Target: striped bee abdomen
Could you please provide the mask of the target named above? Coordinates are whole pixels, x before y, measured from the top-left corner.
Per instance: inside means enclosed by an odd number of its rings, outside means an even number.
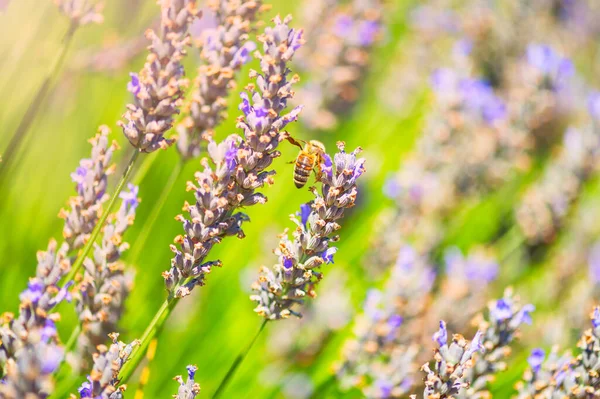
[[[313,169],[315,164],[316,158],[315,156],[304,154],[301,153],[297,158],[295,163],[294,172],[294,183],[297,188],[302,188],[307,182],[311,172]]]

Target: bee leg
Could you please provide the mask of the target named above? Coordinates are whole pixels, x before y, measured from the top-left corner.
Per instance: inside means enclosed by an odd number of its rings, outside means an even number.
[[[297,140],[290,136],[286,136],[288,137],[284,138],[292,144],[299,147],[301,149],[303,149],[303,145]]]
[[[322,177],[322,171],[321,167],[319,163],[317,163],[313,169],[314,174],[315,172],[315,177],[317,181],[320,181]]]

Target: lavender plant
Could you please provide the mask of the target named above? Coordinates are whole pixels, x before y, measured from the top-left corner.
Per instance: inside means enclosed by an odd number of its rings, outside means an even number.
[[[194,399],[198,394],[200,390],[199,384],[194,381],[195,374],[197,370],[197,366],[189,365],[186,367],[187,371],[187,381],[183,380],[182,376],[177,376],[174,378],[180,385],[177,394],[172,396],[173,398],[180,399]]]
[[[563,150],[554,161],[550,164],[541,180],[527,191],[516,210],[516,219],[522,231],[530,244],[552,241],[567,215],[571,204],[576,200],[584,182],[589,179],[596,168],[600,146],[600,137],[592,124],[581,129],[571,128],[565,132]]]
[[[177,127],[178,136],[177,147],[183,161],[198,157],[200,153],[203,134],[209,134],[226,118],[227,98],[229,91],[235,89],[235,75],[250,58],[250,52],[256,48],[255,44],[248,40],[253,24],[260,9],[262,2],[253,0],[225,0],[209,2],[209,7],[215,12],[217,27],[208,31],[200,43],[202,64],[198,69],[197,77],[194,81],[193,94],[190,101],[186,106],[185,112],[190,114]]]
[[[376,0],[356,0],[346,3],[322,0],[316,6],[314,1],[305,3],[306,24],[312,24],[308,44],[298,61],[300,70],[307,73],[311,78],[306,85],[299,90],[297,101],[306,106],[303,121],[311,129],[329,130],[337,125],[341,116],[349,111],[360,97],[360,92],[365,75],[368,68],[372,50],[382,34],[382,4]]]
[[[123,235],[133,223],[135,216],[135,211],[139,203],[137,196],[138,188],[129,183],[129,191],[120,193],[123,201],[119,211],[110,217],[105,227],[101,244],[95,246],[93,257],[84,260],[84,272],[81,281],[75,286],[75,304],[83,332],[79,337],[78,346],[79,355],[84,358],[93,353],[93,349],[104,342],[110,332],[115,331],[124,309],[124,302],[129,293],[131,286],[131,277],[126,274],[125,268],[121,261],[121,255],[128,249],[129,244],[123,241]]]
[[[161,148],[165,148],[173,142],[163,136],[172,127],[174,115],[178,114],[183,100],[184,89],[187,85],[181,60],[186,55],[186,48],[190,43],[188,32],[189,25],[200,15],[195,0],[164,0],[159,3],[161,7],[161,22],[160,35],[149,29],[146,34],[151,43],[145,65],[139,74],[132,73],[127,89],[135,96],[135,104],[129,104],[124,117],[127,122],[119,121],[118,125],[122,127],[123,132],[132,145],[136,148],[105,210],[91,233],[90,237],[66,278],[71,281],[82,267],[84,260],[92,248],[112,209],[131,174],[135,163],[141,152],[151,152]]]
[[[397,259],[383,292],[372,288],[368,293],[362,312],[355,320],[354,335],[345,343],[342,354],[343,360],[336,368],[336,374],[341,387],[345,390],[351,387],[359,387],[368,398],[396,398],[407,394],[417,378],[415,374],[417,356],[421,351],[421,337],[423,329],[424,314],[428,308],[435,278],[434,269],[425,256],[409,246],[405,246],[399,251]]]
[[[202,143],[214,133],[214,129],[227,118],[227,96],[236,86],[236,75],[244,64],[251,60],[250,52],[256,48],[255,42],[249,41],[249,35],[263,2],[252,0],[220,0],[211,2],[207,5],[215,14],[216,28],[207,30],[198,43],[202,63],[198,69],[193,88],[193,94],[183,107],[183,111],[186,116],[176,127],[178,137],[176,147],[180,156],[179,162],[173,169],[170,177],[154,207],[138,240],[138,244],[132,259],[137,260],[151,233],[154,225],[171,189],[182,171],[184,163],[200,156]]]
[[[549,398],[567,397],[572,398],[585,398],[597,396],[600,388],[600,380],[598,376],[598,356],[600,340],[600,308],[595,307],[590,317],[592,328],[583,333],[577,345],[579,352],[575,358],[568,353],[560,357],[554,349],[546,359],[544,351],[538,348],[533,350],[528,360],[530,367],[525,373],[523,379],[517,386],[519,393],[517,398],[521,399],[538,397]]]
[[[473,363],[473,358],[476,352],[480,352],[483,348],[481,340],[482,331],[478,331],[471,342],[467,341],[461,334],[453,334],[450,345],[448,342],[448,334],[445,321],[440,321],[439,330],[434,334],[433,338],[440,347],[434,351],[434,364],[432,369],[427,362],[421,369],[426,373],[425,386],[423,394],[423,398],[439,397],[440,399],[445,398],[452,398],[468,385],[466,381],[466,374],[468,369],[472,367]],[[411,397],[416,399],[416,394]]]
[[[271,269],[262,266],[259,279],[251,288],[257,293],[250,298],[257,303],[255,312],[267,320],[276,320],[286,318],[292,315],[301,318],[301,314],[296,308],[302,304],[306,296],[315,297],[315,285],[323,278],[320,268],[323,264],[332,263],[337,248],[330,246],[330,242],[337,242],[338,236],[332,235],[342,227],[336,222],[342,218],[345,210],[354,206],[357,194],[356,180],[364,173],[364,158],[356,158],[361,148],[358,148],[351,153],[346,153],[344,143],[338,142],[338,151],[333,160],[326,154],[317,180],[322,189],[312,188],[315,199],[309,203],[302,205],[299,217],[292,214],[291,219],[297,226],[292,239],[284,232],[275,253],[279,258],[279,263]]]
[[[289,77],[290,71],[286,65],[302,43],[302,31],[292,29],[287,26],[292,17],[282,20],[276,16],[273,27],[267,27],[264,34],[258,40],[263,43],[263,53],[255,54],[261,61],[262,74],[252,70],[251,75],[256,81],[256,85],[248,86],[249,93],[243,91],[240,109],[245,115],[238,120],[238,127],[244,131],[244,138],[233,134],[219,144],[211,140],[208,147],[209,155],[215,166],[214,170],[207,159],[201,160],[204,170],[196,173],[197,186],[188,182],[187,189],[195,192],[196,203],[192,205],[185,203],[184,210],[190,214],[190,220],[180,215],[175,218],[183,223],[185,235],[176,237],[174,242],[180,246],[171,245],[171,250],[175,253],[170,270],[163,273],[167,289],[172,297],[180,298],[188,295],[196,285],[203,285],[205,277],[214,265],[220,265],[219,261],[204,262],[211,248],[227,236],[243,237],[242,223],[248,219],[244,212],[236,212],[238,208],[266,202],[266,197],[255,190],[273,183],[272,172],[267,170],[273,160],[280,155],[277,146],[288,135],[283,130],[288,123],[296,120],[302,107],[297,107],[287,114],[282,114],[293,94],[291,87],[297,81],[297,77]]]
[[[108,129],[101,127],[100,133],[91,140],[92,147],[91,158],[82,160],[72,178],[76,185],[77,195],[69,200],[70,208],[61,210],[59,216],[65,220],[63,234],[65,241],[60,245],[52,239],[47,250],[37,254],[38,263],[35,276],[28,282],[28,287],[20,296],[19,316],[15,318],[11,313],[5,313],[0,331],[0,361],[7,374],[6,384],[2,385],[7,397],[45,397],[50,393],[53,386],[51,376],[63,359],[63,351],[56,333],[55,323],[59,318],[59,314],[54,312],[56,305],[65,300],[72,299],[68,290],[73,282],[68,282],[61,286],[59,281],[71,270],[72,259],[70,254],[82,248],[97,220],[102,204],[107,199],[105,194],[107,177],[112,171],[111,159],[116,145],[108,142]]]
[[[263,45],[263,53],[257,51],[256,55],[261,61],[261,72],[251,71],[250,76],[256,80],[256,85],[248,85],[248,92],[243,92],[240,109],[245,114],[238,119],[238,126],[244,133],[244,138],[234,134],[218,144],[211,139],[208,146],[209,155],[213,165],[206,159],[201,160],[204,170],[196,173],[197,186],[190,182],[187,186],[188,190],[195,192],[196,203],[192,205],[186,203],[183,208],[191,215],[189,220],[181,215],[176,218],[183,223],[185,234],[176,237],[175,242],[180,247],[170,246],[174,254],[170,269],[163,274],[169,295],[142,336],[140,349],[135,352],[133,359],[120,374],[120,383],[125,383],[139,363],[152,338],[156,335],[179,300],[188,295],[195,286],[204,284],[207,275],[220,260],[204,262],[212,247],[228,236],[243,237],[242,223],[249,219],[238,208],[266,202],[266,196],[255,190],[273,183],[273,171],[268,169],[274,159],[280,155],[277,145],[288,136],[283,130],[288,123],[296,120],[302,107],[297,107],[287,114],[283,113],[289,100],[293,95],[292,86],[297,80],[296,76],[291,77],[288,63],[302,43],[302,30],[296,30],[288,27],[291,15],[282,20],[279,16],[273,19],[274,26],[265,28],[265,33],[258,38]]]
[[[98,345],[98,352],[94,354],[92,371],[87,377],[87,381],[82,384],[78,390],[80,399],[88,398],[93,399],[120,399],[124,398],[123,392],[127,389],[124,385],[118,386],[118,374],[122,367],[128,360],[135,346],[139,344],[136,340],[130,344],[126,344],[118,340],[118,334],[113,333],[109,335],[113,343],[108,347],[104,345]],[[75,398],[75,394],[70,397]]]
[[[175,0],[161,2],[161,26],[159,34],[149,29],[146,34],[151,43],[146,63],[139,74],[132,73],[128,89],[134,96],[136,104],[129,104],[124,116],[125,122],[119,122],[124,134],[132,145],[141,152],[152,152],[160,148],[165,148],[172,144],[173,140],[165,138],[164,134],[172,127],[174,116],[178,114],[183,101],[184,91],[189,82],[184,78],[184,70],[180,62],[186,54],[190,41],[188,30],[189,25],[200,15],[194,0]]]

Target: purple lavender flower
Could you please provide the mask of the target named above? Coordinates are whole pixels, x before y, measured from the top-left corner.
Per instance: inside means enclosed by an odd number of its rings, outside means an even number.
[[[376,38],[380,31],[380,26],[378,22],[372,20],[362,21],[362,22],[359,26],[358,30],[359,42],[362,46],[367,47],[372,45],[376,40]]]
[[[236,75],[244,64],[250,61],[252,52],[256,49],[256,44],[248,40],[249,34],[253,29],[253,24],[261,8],[262,1],[250,0],[225,0],[216,2],[211,2],[207,5],[214,12],[216,26],[206,31],[204,35],[205,39],[200,41],[200,56],[203,62],[198,69],[198,75],[194,82],[194,93],[188,105],[189,115],[177,127],[178,137],[177,148],[183,160],[188,160],[200,155],[201,146],[205,136],[210,134],[226,118],[227,100],[230,90],[235,87],[235,81]]]
[[[128,189],[120,194],[122,203],[118,211],[108,217],[107,223],[104,228],[101,243],[94,245],[93,257],[85,259],[83,277],[79,282],[74,290],[75,306],[82,328],[77,344],[79,353],[84,359],[80,362],[73,362],[73,367],[87,368],[86,360],[92,356],[96,347],[104,343],[108,334],[115,330],[124,310],[125,301],[131,289],[132,279],[126,272],[121,260],[123,254],[130,246],[123,239],[123,235],[134,222],[136,209],[140,201],[137,195],[140,188],[130,183]]]
[[[189,364],[186,368],[187,372],[187,381],[184,381],[182,376],[176,376],[175,379],[180,385],[177,394],[172,396],[176,399],[194,399],[198,394],[200,390],[200,386],[194,380],[197,367]]]
[[[434,397],[449,398],[459,393],[461,389],[468,387],[467,376],[467,372],[472,365],[472,360],[474,353],[482,350],[481,337],[482,333],[479,330],[471,342],[468,341],[459,334],[453,335],[452,341],[449,346],[446,338],[436,340],[440,347],[435,349],[435,361],[432,368],[427,362],[421,369],[426,373],[425,386],[423,397],[428,398]],[[445,337],[447,333],[445,327],[445,321],[440,322],[440,332]]]
[[[536,349],[533,349],[529,357],[528,358],[528,362],[530,366],[534,373],[535,373],[539,372],[544,361],[545,357],[545,352],[543,349],[539,348],[534,348]]]
[[[311,211],[306,225],[299,221],[296,216],[292,216],[297,227],[291,240],[287,234],[282,235],[276,252],[280,257],[280,263],[274,266],[272,270],[265,267],[261,268],[259,280],[252,285],[252,290],[257,292],[250,298],[257,303],[255,310],[258,314],[268,320],[275,320],[289,317],[291,315],[302,317],[296,307],[302,304],[307,296],[314,296],[314,288],[322,277],[321,266],[327,263],[333,263],[333,255],[337,249],[329,245],[335,240],[333,235],[341,226],[337,223],[343,216],[345,210],[354,206],[357,194],[356,177],[363,173],[365,159],[357,158],[360,148],[350,153],[345,153],[344,143],[338,143],[339,152],[335,155],[331,173],[322,173],[318,180],[320,188],[311,190],[316,198],[310,203]],[[293,257],[291,273],[281,261]]]
[[[444,321],[440,321],[439,324],[439,329],[433,336],[433,340],[438,343],[439,346],[443,346],[447,344],[447,333],[446,324]]]
[[[600,121],[600,92],[593,91],[588,97],[588,111],[589,113],[596,122]]]
[[[242,207],[266,202],[266,197],[255,190],[273,182],[272,173],[268,169],[274,159],[280,155],[276,148],[287,135],[281,128],[298,117],[297,112],[283,113],[288,101],[293,95],[292,85],[297,81],[296,77],[289,78],[288,63],[294,54],[294,49],[302,33],[288,27],[291,16],[282,20],[276,16],[273,27],[267,27],[264,34],[259,37],[264,54],[257,52],[262,72],[251,71],[251,77],[256,79],[256,85],[248,87],[249,93],[242,95],[241,109],[245,116],[239,118],[237,126],[244,132],[244,138],[232,134],[223,143],[209,142],[208,150],[214,169],[208,160],[203,161],[204,170],[196,173],[197,186],[190,182],[187,188],[196,192],[196,203],[185,205],[184,210],[190,214],[189,220],[179,214],[176,219],[182,222],[185,235],[176,237],[175,242],[178,246],[171,246],[174,256],[170,270],[163,273],[167,290],[176,297],[184,297],[197,285],[203,285],[206,276],[214,266],[220,265],[220,261],[205,261],[212,247],[228,236],[244,237],[242,224],[250,219],[238,209]],[[291,259],[290,254],[282,254],[283,258]]]
[[[139,77],[137,73],[130,73],[130,78],[131,78],[130,82],[128,82],[127,86],[127,90],[133,94],[134,96],[138,95],[141,89],[141,87]]]
[[[123,398],[123,392],[126,387],[122,386],[117,387],[119,382],[117,378],[119,373],[123,366],[128,360],[135,346],[139,345],[138,341],[128,344],[118,341],[118,334],[112,333],[110,337],[112,344],[108,347],[104,345],[99,345],[97,349],[98,351],[93,357],[93,367],[90,374],[78,390],[81,398],[106,399],[118,399]]]
[[[551,80],[555,88],[561,88],[565,86],[570,78],[574,75],[575,71],[572,61],[559,55],[549,45],[535,44],[530,44],[527,49],[526,56],[528,63],[542,74]]]
[[[151,43],[149,47],[150,54],[143,68],[139,74],[131,74],[131,81],[128,86],[128,90],[134,94],[134,104],[129,104],[123,120],[119,122],[125,136],[136,149],[143,152],[153,152],[160,148],[165,148],[172,144],[173,140],[167,139],[163,136],[173,125],[174,118],[180,111],[187,82],[181,62],[191,41],[188,32],[188,27],[199,15],[195,0],[161,2],[161,27],[158,33],[152,30],[147,31],[147,37]]]
[[[129,209],[135,210],[139,204],[139,200],[138,195],[139,191],[139,187],[131,183],[128,183],[127,187],[129,191],[124,191],[119,194],[119,198],[123,199],[123,205]]]

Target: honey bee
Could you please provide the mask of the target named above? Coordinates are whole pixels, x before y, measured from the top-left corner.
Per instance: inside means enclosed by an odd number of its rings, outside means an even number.
[[[309,142],[305,142],[304,146],[297,140],[291,137],[287,137],[287,140],[294,145],[298,146],[301,150],[294,162],[294,170],[293,177],[296,188],[302,188],[307,182],[311,172],[314,170],[318,179],[321,173],[321,168],[320,166],[323,160],[323,156],[325,153],[325,148],[324,144],[316,140],[310,140]]]

